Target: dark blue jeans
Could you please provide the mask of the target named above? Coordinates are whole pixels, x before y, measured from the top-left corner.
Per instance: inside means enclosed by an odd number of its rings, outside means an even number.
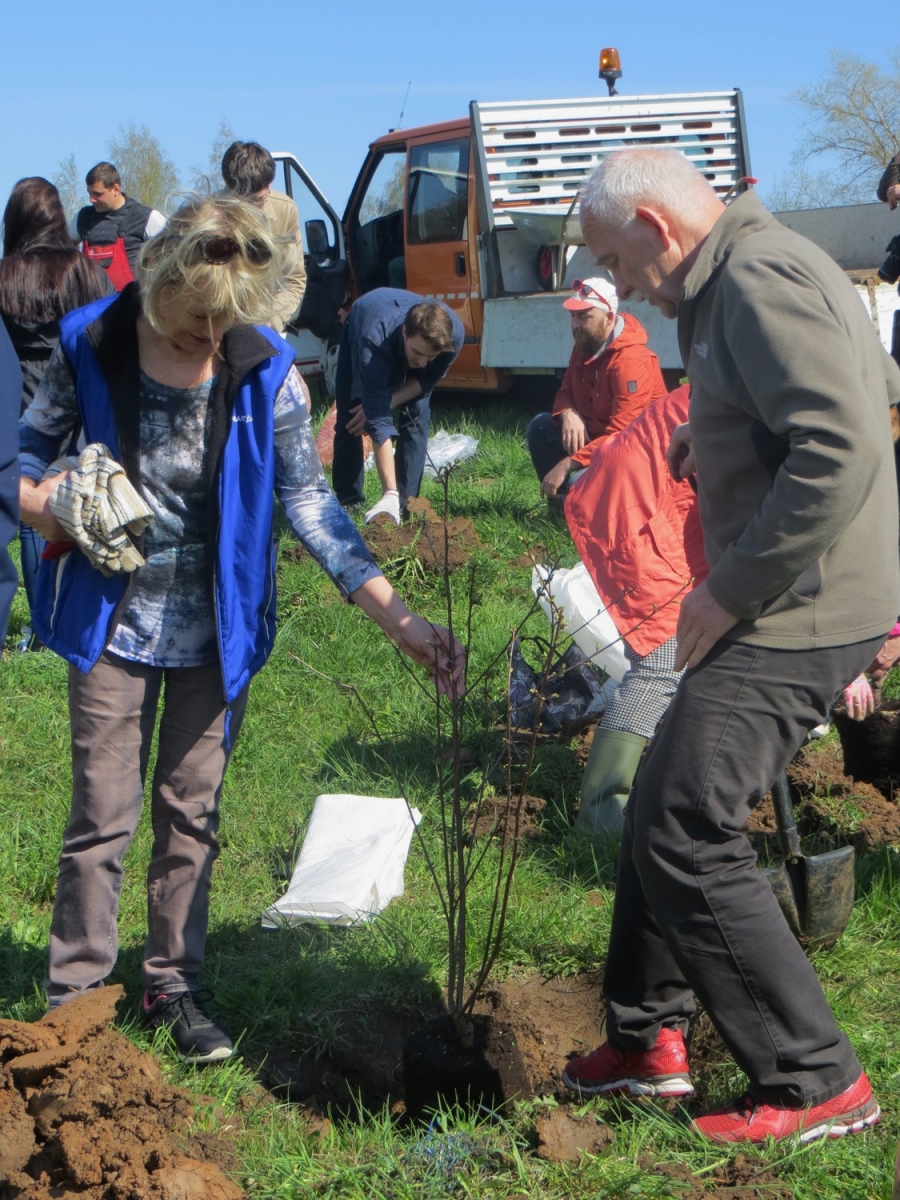
[[[770,1104],[801,1107],[829,1100],[854,1082],[862,1069],[845,1034],[838,1029],[812,965],[790,931],[745,832],[746,819],[800,747],[810,729],[825,720],[841,689],[871,662],[884,640],[880,638],[851,645],[800,651],[778,650],[719,640],[698,668],[688,669],[640,767],[626,810],[604,985],[610,1045],[627,1052],[652,1048],[662,1026],[687,1029],[699,997],[738,1065],[747,1073],[753,1095]]]
[[[553,421],[550,413],[540,413],[532,419],[527,428],[526,435],[528,447],[539,481],[543,481],[548,472],[567,455],[563,446],[560,426]],[[564,495],[568,489],[568,479],[559,490],[558,495]]]
[[[20,523],[19,529],[22,582],[25,590],[30,612],[34,609],[37,587],[37,580],[41,562],[41,558],[46,542],[34,529],[24,523]]]
[[[334,454],[332,472],[332,486],[341,504],[349,506],[365,503],[363,438],[349,434],[345,428],[352,409],[359,402],[353,398],[351,357],[342,345],[338,361],[335,385],[337,416],[334,438]],[[401,510],[410,498],[419,494],[426,458],[430,419],[430,394],[395,410],[398,435],[395,444],[395,467]]]

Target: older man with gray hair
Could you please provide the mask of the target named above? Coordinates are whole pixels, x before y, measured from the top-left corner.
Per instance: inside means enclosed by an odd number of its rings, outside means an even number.
[[[700,173],[676,151],[628,149],[607,157],[585,187],[581,220],[586,242],[598,265],[610,270],[621,300],[642,297],[678,322],[678,338],[692,390],[688,425],[676,428],[667,460],[676,478],[695,472],[709,577],[684,598],[679,619],[677,669],[688,669],[640,769],[627,807],[606,972],[608,1043],[565,1066],[564,1083],[581,1094],[683,1095],[692,1091],[685,1042],[699,997],[749,1081],[745,1097],[693,1121],[696,1132],[715,1141],[739,1142],[798,1136],[802,1141],[859,1131],[876,1123],[881,1113],[846,1035],[838,1029],[815,973],[784,919],[744,831],[748,816],[846,685],[872,660],[900,610],[896,492],[888,408],[900,398],[900,373],[876,338],[863,305],[841,269],[820,249],[779,224],[750,191],[726,207]]]

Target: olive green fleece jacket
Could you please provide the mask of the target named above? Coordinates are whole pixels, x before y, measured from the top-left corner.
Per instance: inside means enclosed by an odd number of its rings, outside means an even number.
[[[692,391],[689,409],[710,593],[727,610],[742,619],[725,637],[758,646],[799,650],[849,644],[886,634],[900,611],[897,490],[888,406],[900,400],[900,371],[882,347],[858,294],[838,265],[812,243],[779,224],[751,191],[736,199],[717,221],[689,270],[678,312],[678,337]]]

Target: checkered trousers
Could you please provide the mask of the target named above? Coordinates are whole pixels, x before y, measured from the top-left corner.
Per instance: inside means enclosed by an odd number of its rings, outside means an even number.
[[[676,640],[674,636],[643,657],[635,653],[623,638],[623,647],[631,667],[615,691],[602,719],[602,727],[631,733],[650,739],[654,734],[658,723],[666,711],[678,685],[682,672],[675,672]]]

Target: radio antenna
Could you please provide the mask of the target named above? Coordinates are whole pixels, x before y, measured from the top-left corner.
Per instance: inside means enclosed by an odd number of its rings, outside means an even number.
[[[398,120],[397,129],[401,128],[405,112],[405,109],[411,86],[411,81],[408,81],[408,83],[400,115]]]

